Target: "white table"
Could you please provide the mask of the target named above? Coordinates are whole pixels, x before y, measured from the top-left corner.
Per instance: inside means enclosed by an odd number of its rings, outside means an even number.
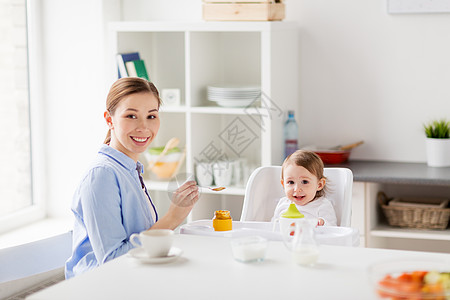
[[[183,255],[175,261],[165,264],[143,264],[128,255],[120,257],[94,270],[56,285],[32,295],[27,298],[31,300],[110,299],[219,299],[336,299],[376,299],[368,278],[367,267],[376,262],[393,259],[415,259],[434,258],[449,261],[450,255],[446,254],[335,246],[320,245],[319,264],[315,267],[302,267],[293,263],[290,253],[280,241],[270,241],[266,261],[258,263],[241,263],[234,260],[231,253],[229,238],[188,235],[176,235],[175,246],[183,250]]]

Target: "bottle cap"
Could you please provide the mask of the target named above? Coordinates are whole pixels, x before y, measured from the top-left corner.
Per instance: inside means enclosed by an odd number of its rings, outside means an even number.
[[[281,216],[285,218],[304,218],[304,215],[298,211],[298,210],[295,204],[293,203],[291,203],[288,208]]]

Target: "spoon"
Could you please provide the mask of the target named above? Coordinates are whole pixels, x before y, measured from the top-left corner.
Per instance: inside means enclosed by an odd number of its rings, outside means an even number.
[[[210,187],[206,187],[200,186],[200,187],[212,190],[213,191],[218,191],[216,192],[221,191],[227,188],[225,187],[214,187],[216,188]]]
[[[153,161],[149,167],[150,167],[150,169],[164,156],[167,152],[175,147],[179,144],[179,139],[175,137],[173,137],[167,142],[163,150],[157,158]]]

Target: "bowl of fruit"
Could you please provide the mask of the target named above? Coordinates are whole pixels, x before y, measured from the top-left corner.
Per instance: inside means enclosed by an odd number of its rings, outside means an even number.
[[[177,147],[174,147],[169,150],[164,152],[164,147],[151,147],[145,154],[145,156],[148,161],[148,167],[153,173],[157,175],[158,179],[162,179],[166,180],[176,176],[185,158],[185,150]]]
[[[435,260],[411,260],[409,261],[398,260],[382,262],[372,265],[369,269],[369,276],[375,292],[380,299],[409,299],[446,300],[450,299],[450,265],[449,261]]]

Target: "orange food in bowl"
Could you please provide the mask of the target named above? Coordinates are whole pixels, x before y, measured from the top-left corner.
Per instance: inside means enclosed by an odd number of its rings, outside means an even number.
[[[179,162],[157,162],[151,169],[152,172],[156,174],[159,178],[163,179],[167,179],[172,177],[177,169]]]
[[[149,149],[145,154],[147,160],[149,164],[149,168],[153,173],[157,175],[159,179],[169,179],[175,176],[180,166],[183,162],[185,157],[185,152],[183,152],[177,147],[173,148],[167,152],[164,156],[160,156],[164,148],[165,147],[155,147]]]

